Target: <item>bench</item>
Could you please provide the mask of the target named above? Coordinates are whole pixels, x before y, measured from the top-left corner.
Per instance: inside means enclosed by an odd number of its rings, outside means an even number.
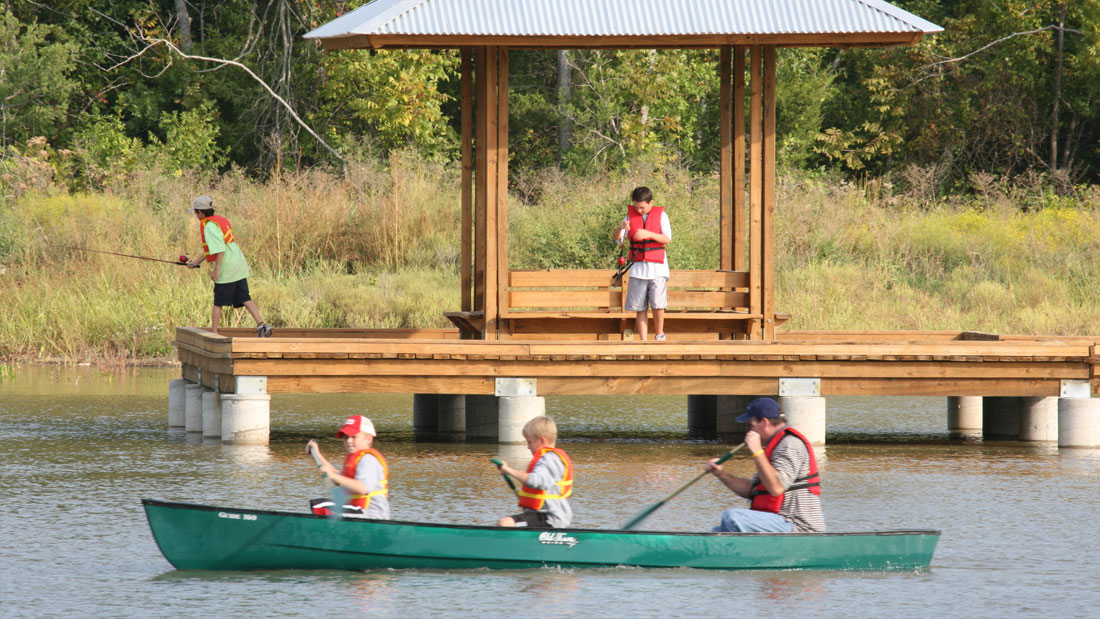
[[[633,330],[636,312],[623,310],[623,301],[629,286],[629,277],[624,277],[621,288],[610,284],[614,270],[515,270],[509,272],[508,304],[500,313],[502,335],[534,339],[624,339],[628,330]],[[665,314],[665,330],[670,339],[722,339],[741,338],[750,332],[754,321],[761,319],[762,315],[749,313],[748,272],[713,270],[672,270],[669,283],[668,296],[669,306]],[[461,329],[474,332],[484,325],[482,312],[447,312],[446,316]],[[776,324],[789,318],[785,315],[776,315]]]

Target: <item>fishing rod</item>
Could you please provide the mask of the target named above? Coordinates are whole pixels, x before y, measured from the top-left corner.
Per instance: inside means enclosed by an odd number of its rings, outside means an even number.
[[[624,238],[620,244],[619,255],[617,261],[618,268],[611,280],[611,286],[619,286],[623,278],[629,270],[634,260],[627,260],[625,253],[625,247],[628,241]]]
[[[167,263],[179,266],[186,266],[189,261],[187,255],[180,255],[177,261],[173,261],[141,256],[118,253],[100,250],[95,250],[86,248],[67,246],[60,246],[63,248],[82,251],[106,254],[124,257],[128,257],[142,260]]]

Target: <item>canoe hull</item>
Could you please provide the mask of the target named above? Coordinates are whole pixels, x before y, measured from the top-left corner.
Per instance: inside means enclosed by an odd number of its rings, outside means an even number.
[[[652,567],[686,567],[724,570],[753,569],[907,570],[928,567],[939,536],[939,531],[906,531],[810,534],[725,534],[575,529],[546,530],[328,518],[311,514],[226,508],[146,499],[142,501],[155,540],[168,561],[180,570],[327,569],[359,570],[385,568],[457,569],[472,568],[517,569],[556,566],[571,568],[627,566]]]

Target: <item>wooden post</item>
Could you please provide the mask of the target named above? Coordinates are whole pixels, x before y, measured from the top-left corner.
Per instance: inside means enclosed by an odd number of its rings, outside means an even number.
[[[734,131],[732,148],[733,172],[733,270],[746,271],[745,238],[745,129],[744,123],[745,103],[745,46],[737,46],[734,50],[733,63],[733,107],[732,114]]]
[[[749,227],[750,249],[749,271],[750,288],[749,293],[751,314],[763,314],[763,253],[762,242],[763,218],[762,190],[763,178],[762,74],[762,46],[754,45],[751,49],[750,82],[750,163],[749,167],[750,181],[749,185],[750,203]],[[750,339],[763,339],[762,320],[753,320],[750,332]]]
[[[472,48],[464,47],[461,51],[461,178],[461,287],[460,292],[461,310],[467,312],[473,309],[473,286],[472,257],[473,245],[472,216],[473,124]]]
[[[484,258],[485,262],[484,305],[485,326],[483,334],[485,339],[496,339],[498,323],[498,294],[499,271],[498,257],[499,241],[498,214],[499,192],[498,180],[499,150],[499,118],[498,95],[499,79],[498,46],[487,46],[485,57],[485,79],[479,92],[482,96],[479,105],[485,117],[485,149],[479,151],[484,154],[485,184],[485,229]],[[482,165],[480,155],[477,164]]]
[[[496,179],[497,227],[496,237],[497,249],[497,281],[496,285],[497,295],[496,307],[502,309],[508,307],[508,288],[509,278],[508,255],[508,159],[509,155],[508,142],[509,121],[508,117],[509,103],[509,48],[499,46],[497,102],[497,175]],[[498,323],[498,337],[507,337],[506,323]]]
[[[488,80],[486,67],[487,59],[487,48],[479,45],[475,52],[475,108],[476,152],[475,159],[474,226],[474,267],[473,292],[474,311],[485,311],[486,250],[487,172],[487,141],[486,84]],[[486,321],[489,315],[485,314]]]
[[[733,270],[733,239],[734,235],[733,214],[733,158],[731,104],[731,48],[723,45],[719,54],[719,143],[720,153],[719,182],[720,186],[719,203],[720,269]]]
[[[762,228],[762,266],[761,279],[763,283],[763,339],[769,341],[775,340],[775,246],[774,229],[775,207],[775,164],[776,160],[775,145],[776,121],[776,45],[768,45],[764,47],[763,88],[763,121],[762,194],[761,198],[763,227]]]

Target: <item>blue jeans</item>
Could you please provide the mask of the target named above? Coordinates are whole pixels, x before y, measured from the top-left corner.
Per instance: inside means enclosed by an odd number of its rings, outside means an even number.
[[[771,532],[788,533],[793,531],[793,524],[778,514],[767,512],[737,508],[729,508],[722,514],[720,525],[711,530],[715,532]]]

